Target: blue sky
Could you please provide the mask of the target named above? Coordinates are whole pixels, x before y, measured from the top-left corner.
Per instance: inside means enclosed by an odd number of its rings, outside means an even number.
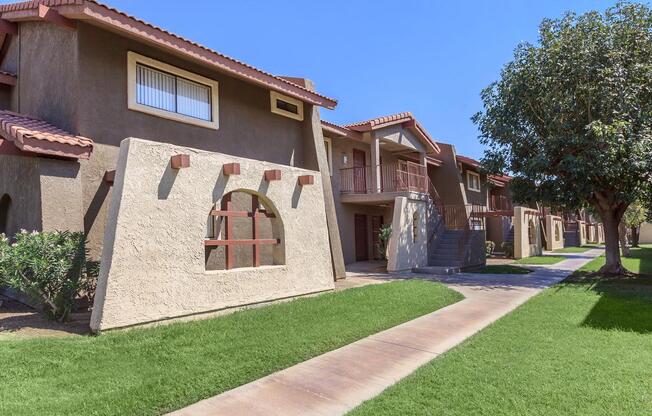
[[[484,150],[477,140],[477,130],[470,117],[481,109],[480,90],[497,78],[502,66],[511,59],[513,48],[521,41],[536,41],[538,24],[545,17],[558,17],[568,10],[579,12],[611,6],[615,1],[589,0],[564,1],[560,0],[530,1],[427,1],[423,0],[367,1],[257,1],[249,0],[227,1],[196,0],[183,2],[176,0],[139,1],[129,0],[102,0],[112,6],[228,55],[275,74],[310,78],[316,83],[318,91],[340,101],[335,111],[322,110],[322,118],[341,124],[404,111],[411,111],[437,140],[454,143],[459,153],[480,158]]]

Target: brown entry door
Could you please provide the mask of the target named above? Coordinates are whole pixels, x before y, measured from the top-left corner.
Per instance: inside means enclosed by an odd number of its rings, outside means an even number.
[[[365,167],[366,161],[366,155],[364,151],[356,149],[353,149],[353,172],[354,192],[359,193],[366,193],[366,171]]]
[[[369,259],[368,254],[368,243],[367,220],[367,216],[362,214],[355,214],[354,219],[355,241],[355,245],[356,261],[365,261]]]
[[[381,260],[382,256],[380,250],[380,242],[379,235],[380,229],[383,223],[383,216],[374,215],[371,217],[372,229],[372,234],[373,256],[373,260]]]

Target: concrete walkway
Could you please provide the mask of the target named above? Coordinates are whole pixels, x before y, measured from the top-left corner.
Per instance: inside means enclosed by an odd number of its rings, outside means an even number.
[[[206,415],[263,415],[267,416],[316,415],[341,415],[380,393],[385,389],[511,311],[545,288],[562,280],[572,272],[603,252],[599,248],[580,254],[563,254],[568,259],[554,265],[535,267],[536,271],[528,275],[496,275],[462,274],[436,278],[467,297],[462,301],[353,343],[182,409],[170,414],[199,416]]]

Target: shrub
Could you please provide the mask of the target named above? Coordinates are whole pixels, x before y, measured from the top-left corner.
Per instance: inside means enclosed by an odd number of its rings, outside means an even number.
[[[83,291],[93,290],[96,273],[87,273],[85,242],[84,234],[80,232],[27,232],[23,230],[15,235],[13,244],[1,233],[0,238],[0,284],[8,286],[13,289],[24,293],[43,304],[46,314],[52,318],[61,321],[66,320],[73,309],[75,298]]]
[[[390,225],[382,225],[378,233],[378,239],[379,243],[378,246],[378,250],[380,255],[383,260],[387,260],[386,253],[389,240],[390,239],[392,230]]]
[[[496,245],[495,242],[491,241],[486,241],[485,244],[485,249],[486,257],[487,257],[491,256],[494,251]]]
[[[502,244],[502,248],[507,258],[508,257],[513,257],[514,253],[514,247],[512,242],[503,242]]]

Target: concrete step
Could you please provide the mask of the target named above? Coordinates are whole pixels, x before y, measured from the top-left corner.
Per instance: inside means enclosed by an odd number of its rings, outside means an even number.
[[[449,275],[456,274],[460,272],[460,267],[438,266],[425,266],[423,267],[418,267],[411,270],[415,273],[430,274],[437,275]]]

